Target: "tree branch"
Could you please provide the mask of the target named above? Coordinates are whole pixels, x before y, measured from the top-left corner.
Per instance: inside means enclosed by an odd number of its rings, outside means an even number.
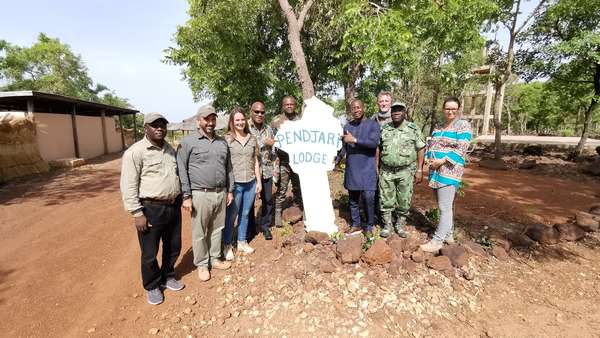
[[[313,3],[313,0],[309,0],[303,5],[302,10],[301,10],[297,20],[298,20],[299,30],[301,31],[303,27],[304,22],[307,14],[311,7]]]
[[[515,32],[515,33],[517,36],[520,32],[528,23],[533,17],[537,15],[538,11],[539,11],[546,1],[547,0],[541,0],[536,7],[525,20],[522,24]]]

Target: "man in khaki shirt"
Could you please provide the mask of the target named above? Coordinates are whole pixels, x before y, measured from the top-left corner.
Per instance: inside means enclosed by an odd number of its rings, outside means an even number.
[[[164,297],[160,287],[176,291],[183,289],[184,285],[175,278],[174,266],[181,250],[181,189],[178,175],[175,150],[165,141],[167,120],[158,113],[150,113],[145,116],[144,121],[145,137],[128,148],[122,158],[122,167],[120,187],[125,208],[134,217],[134,224],[137,230],[141,251],[141,268],[143,285],[147,293],[147,302],[153,305],[163,303]],[[156,257],[161,239],[163,243],[162,256],[162,267],[159,268]]]

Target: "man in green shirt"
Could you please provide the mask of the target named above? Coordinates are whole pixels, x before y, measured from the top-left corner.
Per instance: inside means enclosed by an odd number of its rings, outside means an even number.
[[[400,237],[407,237],[405,226],[411,202],[413,190],[413,180],[420,184],[423,177],[422,171],[424,160],[425,140],[419,128],[412,122],[406,120],[406,105],[401,102],[395,102],[391,108],[391,117],[392,121],[383,125],[381,130],[380,153],[380,175],[379,179],[380,207],[384,227],[381,233],[381,237],[388,237],[393,232],[394,228]],[[396,213],[396,222],[394,227],[392,224],[392,212]]]

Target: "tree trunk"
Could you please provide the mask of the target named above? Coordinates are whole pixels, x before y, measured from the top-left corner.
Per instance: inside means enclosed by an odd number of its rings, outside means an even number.
[[[595,66],[594,81],[594,95],[592,99],[589,107],[585,113],[585,117],[580,140],[579,141],[574,152],[575,157],[580,157],[583,152],[585,144],[587,140],[589,127],[591,124],[594,113],[598,105],[598,99],[600,96],[600,64],[596,62]]]
[[[510,135],[512,134],[511,124],[512,122],[511,112],[510,108],[510,104],[508,104],[506,105],[507,117],[507,134]]]
[[[308,0],[304,5],[298,18],[287,0],[279,0],[280,7],[285,17],[288,24],[288,37],[292,58],[297,67],[298,75],[302,90],[304,101],[314,96],[314,86],[311,79],[302,45],[301,43],[300,34],[306,15],[312,4],[313,0]]]
[[[349,80],[344,88],[345,104],[346,109],[346,113],[348,116],[351,114],[350,107],[351,102],[355,99],[356,95],[356,83],[361,72],[361,68],[357,61],[353,61],[350,66],[348,76],[349,74]]]
[[[437,122],[437,110],[439,93],[440,87],[438,83],[436,83],[434,87],[434,88],[432,96],[432,104],[430,116],[430,128],[429,135],[431,135],[436,126]]]
[[[494,145],[494,155],[495,159],[501,159],[502,157],[501,130],[502,132],[501,119],[502,104],[504,97],[506,82],[502,81],[499,88],[497,88],[496,93],[496,107],[494,115],[495,140]]]

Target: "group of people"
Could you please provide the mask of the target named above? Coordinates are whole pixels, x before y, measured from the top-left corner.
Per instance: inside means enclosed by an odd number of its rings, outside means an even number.
[[[163,289],[178,291],[185,286],[176,278],[174,266],[181,250],[181,210],[191,213],[193,262],[200,280],[207,281],[211,278],[211,269],[228,270],[235,256],[234,247],[238,253],[250,254],[255,251],[247,242],[248,233],[258,222],[265,240],[272,240],[271,225],[274,204],[274,222],[277,227],[282,225],[281,216],[288,186],[291,180],[295,203],[302,208],[299,176],[291,170],[287,153],[273,148],[276,129],[287,120],[297,120],[296,101],[293,96],[285,96],[282,101],[282,114],[276,117],[271,126],[265,123],[265,104],[259,101],[252,103],[249,121],[243,108],[235,108],[230,115],[226,133],[222,136],[216,133],[217,113],[211,105],[201,107],[196,116],[198,130],[183,138],[176,151],[165,141],[168,120],[159,113],[150,113],[144,116],[144,138],[128,148],[122,157],[121,190],[125,207],[133,216],[141,250],[141,269],[143,285],[147,293],[147,299],[150,304],[161,304],[164,300]],[[254,202],[258,194],[261,201],[260,217],[254,218]],[[162,240],[162,263],[160,268],[156,257]],[[272,187],[277,177],[277,191],[274,199]]]
[[[236,254],[250,254],[255,251],[247,242],[248,233],[258,225],[265,239],[272,240],[271,225],[282,226],[282,211],[290,181],[294,203],[302,209],[302,199],[299,177],[290,167],[288,154],[274,147],[274,136],[283,122],[298,120],[295,97],[285,96],[282,100],[282,112],[268,125],[265,120],[265,103],[258,101],[250,106],[249,119],[243,108],[235,108],[230,115],[226,133],[222,137],[216,133],[217,113],[211,105],[202,106],[196,114],[198,130],[183,138],[176,151],[165,139],[168,121],[160,113],[150,113],[144,116],[145,137],[131,146],[123,155],[120,187],[125,207],[133,217],[141,250],[141,271],[143,284],[149,304],[161,304],[164,300],[163,289],[178,291],[185,286],[176,278],[174,266],[181,250],[181,210],[191,213],[193,261],[199,280],[204,281],[211,279],[211,269],[229,269]],[[421,246],[424,251],[438,251],[443,243],[453,241],[453,199],[462,177],[465,154],[471,139],[470,123],[459,118],[460,101],[452,96],[444,102],[445,124],[434,131],[428,146],[419,128],[407,119],[407,106],[401,102],[393,102],[390,91],[378,94],[379,111],[373,119],[366,118],[363,101],[355,100],[351,103],[352,120],[344,126],[343,146],[336,159],[336,163],[346,157],[344,185],[349,192],[349,203],[353,231],[371,232],[375,224],[382,224],[381,237],[388,237],[395,231],[400,237],[407,237],[405,226],[413,191],[413,181],[422,182],[425,159],[430,166],[429,184],[434,190],[441,214],[437,230],[431,241]],[[261,201],[261,213],[255,220],[254,204],[257,194]],[[160,268],[156,257],[162,240],[162,263]],[[367,224],[361,223],[360,208],[362,200]],[[278,187],[273,197],[273,184]]]
[[[408,236],[405,227],[412,199],[414,184],[423,181],[423,168],[426,160],[429,168],[429,186],[433,189],[440,213],[440,220],[433,238],[427,243],[420,246],[422,250],[428,252],[438,252],[444,243],[453,243],[453,204],[456,191],[460,186],[465,164],[465,156],[470,144],[472,133],[469,121],[459,118],[460,100],[455,97],[447,97],[442,105],[445,119],[443,124],[435,128],[427,144],[419,127],[408,119],[407,106],[404,102],[393,102],[392,92],[379,92],[377,99],[379,110],[373,119],[365,117],[364,104],[361,100],[355,99],[350,104],[352,119],[344,126],[343,147],[336,159],[336,165],[346,156],[344,185],[348,192],[352,232],[372,233],[375,224],[381,224],[381,237],[388,237],[394,232],[404,239]],[[361,201],[366,219],[366,224],[361,219]]]

